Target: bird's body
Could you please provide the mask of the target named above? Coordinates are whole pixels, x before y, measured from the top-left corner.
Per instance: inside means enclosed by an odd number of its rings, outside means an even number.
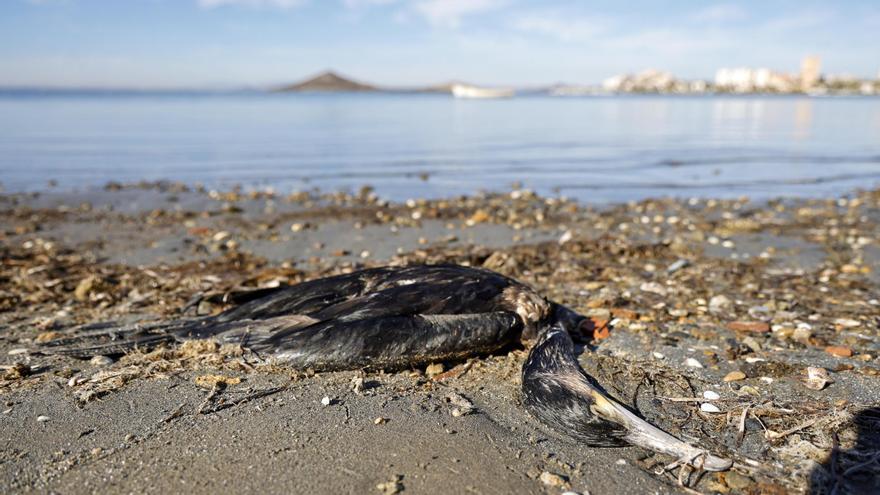
[[[138,346],[146,346],[208,338],[241,345],[296,368],[320,370],[397,369],[490,353],[519,342],[531,348],[522,373],[523,403],[531,413],[554,430],[593,446],[614,446],[633,443],[691,460],[701,456],[705,469],[726,469],[730,463],[690,446],[652,426],[606,396],[603,390],[579,367],[570,334],[576,334],[584,318],[561,305],[548,301],[524,284],[489,270],[452,265],[374,268],[259,292],[250,300],[215,316],[123,327],[103,323],[80,328],[73,337],[49,342],[46,351],[85,357],[104,354],[118,354]]]

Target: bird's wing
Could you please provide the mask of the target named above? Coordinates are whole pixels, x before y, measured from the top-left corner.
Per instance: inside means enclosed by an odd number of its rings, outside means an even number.
[[[495,311],[498,307],[498,298],[505,288],[513,284],[512,280],[490,271],[452,265],[434,265],[432,266],[384,267],[314,280],[283,288],[224,312],[214,318],[217,323],[244,320],[258,320],[288,315],[304,315],[319,321],[342,319],[347,321],[369,318],[423,314],[471,314]]]

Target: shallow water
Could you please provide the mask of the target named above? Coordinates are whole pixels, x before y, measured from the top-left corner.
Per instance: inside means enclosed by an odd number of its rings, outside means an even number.
[[[0,181],[6,191],[43,190],[52,179],[64,190],[97,187],[107,182],[169,179],[226,188],[239,183],[247,188],[272,186],[280,192],[312,188],[333,189],[373,185],[381,195],[394,199],[422,196],[448,196],[481,190],[505,190],[515,181],[546,194],[558,193],[597,203],[663,196],[750,196],[757,199],[779,196],[822,196],[880,185],[880,98],[734,97],[673,97],[639,96],[572,98],[524,97],[505,100],[467,101],[436,95],[282,95],[247,94],[114,95],[76,94],[45,96],[10,92],[0,96]]]

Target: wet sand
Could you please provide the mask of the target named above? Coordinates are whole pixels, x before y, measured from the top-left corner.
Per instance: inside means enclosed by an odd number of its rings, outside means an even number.
[[[874,191],[823,200],[753,203],[746,200],[652,200],[595,210],[560,198],[540,198],[526,190],[442,200],[386,203],[365,189],[356,194],[273,194],[199,191],[173,184],[148,184],[85,192],[0,196],[0,361],[5,369],[0,384],[0,488],[4,492],[212,492],[217,490],[336,493],[560,493],[568,489],[582,493],[784,493],[838,489],[858,493],[878,488],[876,455],[880,399],[880,304],[878,297],[880,193]],[[593,318],[596,333],[581,355],[581,364],[618,398],[667,430],[736,460],[734,471],[693,476],[681,488],[678,469],[656,474],[670,459],[637,448],[590,449],[547,431],[519,406],[518,379],[525,352],[517,348],[464,363],[444,363],[441,375],[434,368],[388,373],[298,373],[245,352],[212,347],[138,352],[116,359],[92,362],[38,353],[38,342],[63,337],[72,325],[112,319],[143,321],[175,317],[191,301],[186,314],[207,314],[224,309],[224,298],[256,288],[292,283],[369,265],[450,262],[485,266],[514,277]],[[472,401],[476,411],[453,417],[456,396]],[[825,369],[828,383],[816,378],[808,379],[808,367]],[[205,376],[227,379],[226,387],[205,387]]]

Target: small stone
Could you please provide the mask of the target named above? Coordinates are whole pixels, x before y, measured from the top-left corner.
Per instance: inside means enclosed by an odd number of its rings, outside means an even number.
[[[770,331],[770,325],[765,322],[735,321],[734,321],[727,324],[727,328],[732,331],[741,332],[746,332],[765,333]]]
[[[725,473],[725,482],[728,488],[738,493],[744,491],[751,486],[755,482],[750,478],[732,470]]]
[[[566,230],[560,237],[557,242],[561,245],[563,245],[570,241],[573,237],[573,234],[571,230]]]
[[[90,359],[90,363],[94,366],[106,366],[111,364],[114,362],[113,359],[107,356],[97,355]]]
[[[746,336],[741,342],[754,352],[761,352],[762,348],[761,344],[754,338],[750,336]]]
[[[665,355],[659,352],[653,352],[652,354],[655,359],[659,359],[660,360],[665,359]]]
[[[44,415],[40,415],[35,419],[39,422],[47,422],[51,419],[49,417]]]
[[[852,328],[860,326],[862,324],[858,320],[843,318],[839,318],[834,321],[835,324],[845,328]]]
[[[723,295],[718,295],[711,298],[708,304],[708,308],[711,313],[717,313],[722,312],[728,309],[732,304],[729,298]]]
[[[394,495],[402,491],[404,487],[402,483],[403,476],[397,474],[393,479],[387,482],[377,484],[376,487],[383,495]]]
[[[839,357],[851,357],[853,353],[852,349],[848,347],[842,346],[829,346],[825,348],[826,352],[832,355]]]
[[[359,395],[364,392],[364,381],[363,377],[357,376],[352,378],[351,385],[353,392]]]
[[[729,373],[723,378],[723,382],[728,382],[739,381],[745,379],[747,375],[741,371],[736,370]]]
[[[91,275],[81,280],[78,284],[74,291],[74,295],[77,300],[82,301],[87,301],[91,292],[95,289],[99,280],[97,276]]]
[[[561,487],[566,485],[567,483],[566,479],[561,476],[557,474],[546,471],[541,473],[539,479],[544,485],[556,487]]]
[[[722,412],[718,407],[713,404],[709,403],[702,403],[700,407],[701,411],[708,413],[720,413]]]
[[[427,376],[431,378],[444,372],[445,369],[443,363],[432,363],[426,367],[425,372]]]
[[[663,296],[667,295],[667,289],[662,285],[656,282],[646,282],[641,284],[640,289],[641,291],[646,292],[653,293],[658,295]]]
[[[720,395],[719,394],[715,392],[710,390],[707,390],[703,392],[703,397],[708,400],[716,400],[720,399]]]
[[[212,238],[213,241],[218,242],[228,239],[231,235],[228,231],[222,231],[215,233]]]
[[[373,420],[374,424],[377,425],[383,424],[387,422],[387,419],[383,417],[378,417]]]
[[[321,400],[321,404],[324,406],[330,406],[332,403],[332,399],[328,396],[324,396]]]
[[[103,449],[99,447],[94,447],[96,448],[91,449],[90,454],[94,457],[100,456],[103,451]]]
[[[690,367],[697,368],[702,368],[704,367],[699,361],[694,358],[688,358],[685,360],[685,364]]]

